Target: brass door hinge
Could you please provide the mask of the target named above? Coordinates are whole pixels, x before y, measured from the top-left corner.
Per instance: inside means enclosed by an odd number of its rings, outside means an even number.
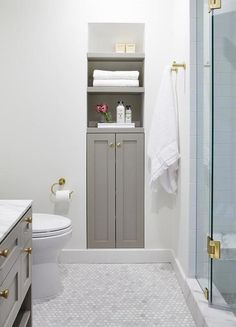
[[[221,245],[220,241],[218,241],[212,240],[208,235],[207,240],[207,250],[209,258],[214,259],[220,259],[221,253]]]
[[[203,292],[204,292],[204,295],[207,300],[209,300],[209,292],[208,288],[205,288]]]
[[[221,0],[208,0],[209,7],[209,11],[216,9],[221,9]]]

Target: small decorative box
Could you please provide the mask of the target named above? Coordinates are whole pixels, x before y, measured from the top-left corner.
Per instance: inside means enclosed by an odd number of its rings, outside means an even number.
[[[126,46],[126,53],[135,53],[135,44],[133,43],[127,43]]]
[[[125,53],[126,46],[125,43],[116,43],[115,48],[116,53]]]

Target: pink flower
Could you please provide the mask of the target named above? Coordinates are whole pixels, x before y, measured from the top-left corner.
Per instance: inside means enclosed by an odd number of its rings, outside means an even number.
[[[102,113],[107,113],[108,111],[108,105],[106,104],[100,104],[96,106],[96,111]]]
[[[112,118],[111,113],[108,112],[108,105],[104,103],[96,105],[96,111],[101,114],[101,115],[105,117],[106,122],[111,122]]]

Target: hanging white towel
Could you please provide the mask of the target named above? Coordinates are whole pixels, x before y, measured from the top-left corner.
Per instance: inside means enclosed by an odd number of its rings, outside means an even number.
[[[162,186],[167,193],[175,193],[177,189],[178,158],[180,158],[179,149],[178,122],[178,112],[176,95],[170,67],[166,67],[164,71],[153,115],[148,148],[148,156],[150,157],[151,165],[151,172],[150,185],[153,190],[157,192],[157,180]]]

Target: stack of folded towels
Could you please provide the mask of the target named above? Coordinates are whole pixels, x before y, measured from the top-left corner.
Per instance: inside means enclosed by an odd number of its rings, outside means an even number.
[[[139,76],[139,72],[137,71],[110,71],[98,70],[94,70],[93,75],[93,86],[129,86],[138,87],[139,85],[139,79],[138,81]]]

